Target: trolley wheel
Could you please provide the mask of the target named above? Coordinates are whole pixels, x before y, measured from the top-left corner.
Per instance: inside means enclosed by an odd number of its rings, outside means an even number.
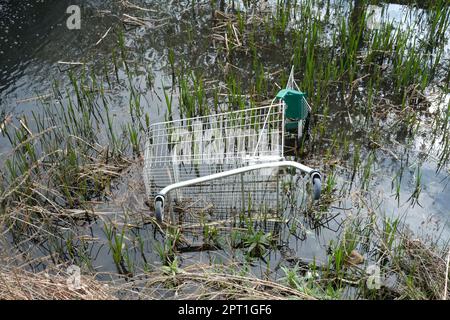
[[[164,215],[163,209],[164,211],[163,205],[163,201],[161,200],[156,200],[155,203],[155,216],[158,222],[162,222],[163,218],[163,213]]]
[[[313,192],[314,200],[319,200],[321,193],[321,179],[318,177],[314,177],[313,182]]]

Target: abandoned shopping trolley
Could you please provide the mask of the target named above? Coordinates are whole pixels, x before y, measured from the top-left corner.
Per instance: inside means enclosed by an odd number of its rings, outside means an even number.
[[[297,162],[285,160],[284,154],[285,132],[296,130],[301,137],[310,108],[306,101],[305,94],[299,91],[291,72],[287,87],[279,92],[269,105],[190,118],[157,123],[150,125],[145,147],[144,166],[143,174],[148,198],[153,199],[155,214],[158,221],[166,220],[170,223],[184,223],[194,216],[211,221],[221,218],[223,221],[245,212],[249,213],[276,212],[280,209],[280,168],[292,168],[308,175],[312,182],[314,199],[318,199],[321,191],[321,176],[318,171]]]

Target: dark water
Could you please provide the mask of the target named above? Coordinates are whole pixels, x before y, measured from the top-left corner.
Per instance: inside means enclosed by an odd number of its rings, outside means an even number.
[[[68,33],[64,26],[65,20],[65,11],[70,1],[50,1],[36,2],[3,0],[0,4],[0,36],[1,48],[0,55],[1,59],[0,74],[0,89],[2,93],[2,98],[12,96],[19,97],[28,92],[33,93],[32,85],[34,81],[37,90],[41,89],[43,85],[36,85],[48,76],[48,69],[57,62],[58,56],[62,57],[65,47],[53,48],[54,54],[50,55],[42,54],[56,44],[73,43],[65,50],[75,51],[74,34]],[[4,105],[8,101],[2,101]],[[66,36],[65,40],[60,38]]]
[[[80,1],[58,0],[30,1],[17,1],[1,0],[0,5],[0,49],[0,100],[3,112],[11,111],[16,114],[36,107],[36,101],[21,101],[48,93],[53,80],[63,78],[66,74],[60,70],[67,69],[68,65],[58,64],[59,61],[68,62],[77,62],[94,58],[99,60],[107,48],[94,46],[112,23],[117,23],[117,19],[113,15],[105,16],[101,14],[102,8],[113,9],[109,1]],[[81,30],[69,30],[65,24],[70,15],[66,11],[69,6],[75,4],[81,5]]]
[[[95,45],[110,27],[120,26],[121,8],[116,1],[79,1],[82,11],[82,30],[67,30],[66,23],[68,6],[78,2],[73,0],[37,1],[22,1],[0,0],[0,119],[11,114],[16,122],[23,115],[40,109],[35,96],[50,94],[52,81],[67,82],[67,68],[78,68],[61,62],[84,62],[101,66],[103,59],[110,59],[111,50],[115,45],[116,36],[113,31],[99,44]],[[190,20],[185,21],[187,3],[171,8],[163,1],[135,1],[142,6],[155,10],[148,13],[156,25],[170,22],[166,27],[159,29],[136,28],[126,33],[126,46],[134,51],[134,62],[142,73],[134,79],[134,85],[142,91],[144,108],[151,114],[152,121],[163,119],[163,88],[171,83],[171,74],[166,62],[169,47],[177,46],[179,52],[193,67],[205,69],[205,73],[213,78],[217,54],[208,37],[196,37],[194,43],[186,44],[187,31],[196,27],[197,32],[207,35],[209,31],[208,17],[192,15],[188,9]],[[407,223],[420,235],[427,236],[442,233],[443,240],[450,237],[449,209],[450,205],[449,172],[443,169],[436,174],[436,162],[425,160],[422,164],[422,191],[418,204],[412,206],[408,200],[414,188],[415,170],[420,153],[427,148],[426,131],[416,139],[409,151],[411,160],[402,181],[399,205],[392,192],[392,179],[400,167],[400,162],[389,153],[382,150],[376,152],[370,193],[374,202],[379,204],[379,211],[389,216],[404,216]],[[351,204],[351,189],[336,202],[331,214],[341,215],[329,228],[320,232],[311,229],[307,224],[306,239],[302,241],[294,237],[284,239],[288,246],[295,249],[296,253],[307,260],[315,257],[322,261],[326,259],[327,242],[335,236],[334,231],[347,214],[346,208]],[[94,265],[101,266],[102,271],[115,271],[101,225],[94,224],[86,227],[86,231],[99,238],[98,245],[93,247]],[[129,93],[125,90],[118,91],[113,101],[113,111],[118,119],[129,117],[128,105]],[[405,6],[391,5],[385,7],[387,18],[402,23],[414,18]],[[154,263],[158,258],[154,251],[154,231],[150,228],[142,231],[141,237],[145,240],[145,251],[149,253],[149,262]],[[188,260],[209,260],[229,258],[229,253],[187,253],[184,257]],[[349,175],[343,171],[337,171],[337,187],[349,186]],[[149,89],[146,85],[145,79],[150,69],[156,87]],[[3,136],[0,140],[0,154],[8,151],[8,142]],[[106,205],[98,207],[100,211],[114,211],[119,209]],[[400,147],[394,148],[399,157],[407,152]],[[140,172],[138,167],[133,173],[138,180]],[[142,205],[144,195],[140,194],[137,201]],[[164,17],[168,21],[160,21]],[[374,8],[375,13],[380,9]]]

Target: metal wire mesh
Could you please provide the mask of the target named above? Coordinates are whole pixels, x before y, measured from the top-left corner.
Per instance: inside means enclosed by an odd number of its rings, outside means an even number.
[[[303,192],[299,193],[298,191],[304,189],[307,178],[301,174],[295,175],[288,175],[279,169],[253,171],[240,175],[217,179],[204,183],[183,188],[184,196],[183,200],[179,200],[175,191],[169,192],[170,206],[167,210],[168,214],[167,221],[173,225],[182,226],[183,230],[195,232],[204,230],[205,227],[214,228],[218,231],[225,230],[245,229],[250,225],[255,229],[261,229],[267,232],[273,232],[277,226],[286,222],[289,218],[290,209],[304,204],[306,200]]]
[[[238,218],[242,219],[241,214],[245,213],[256,219],[258,215],[266,218],[277,213],[277,202],[279,203],[278,193],[279,185],[277,172],[250,172],[245,174],[218,179],[205,183],[183,188],[183,196],[181,199],[175,190],[169,195],[173,200],[173,207],[171,211],[177,213],[170,219],[175,223],[181,225],[195,225],[200,222],[205,223],[210,223],[214,221],[220,221],[224,223],[235,221]],[[270,208],[267,204],[271,204]]]

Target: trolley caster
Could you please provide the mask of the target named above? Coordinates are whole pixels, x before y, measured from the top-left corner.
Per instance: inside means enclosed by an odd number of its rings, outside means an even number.
[[[155,210],[155,216],[158,222],[161,223],[163,219],[164,211],[164,198],[160,196],[157,196],[155,199],[155,206],[154,204]]]
[[[319,200],[321,193],[321,177],[319,172],[314,172],[312,173],[311,173],[313,188],[313,196],[314,200]]]

